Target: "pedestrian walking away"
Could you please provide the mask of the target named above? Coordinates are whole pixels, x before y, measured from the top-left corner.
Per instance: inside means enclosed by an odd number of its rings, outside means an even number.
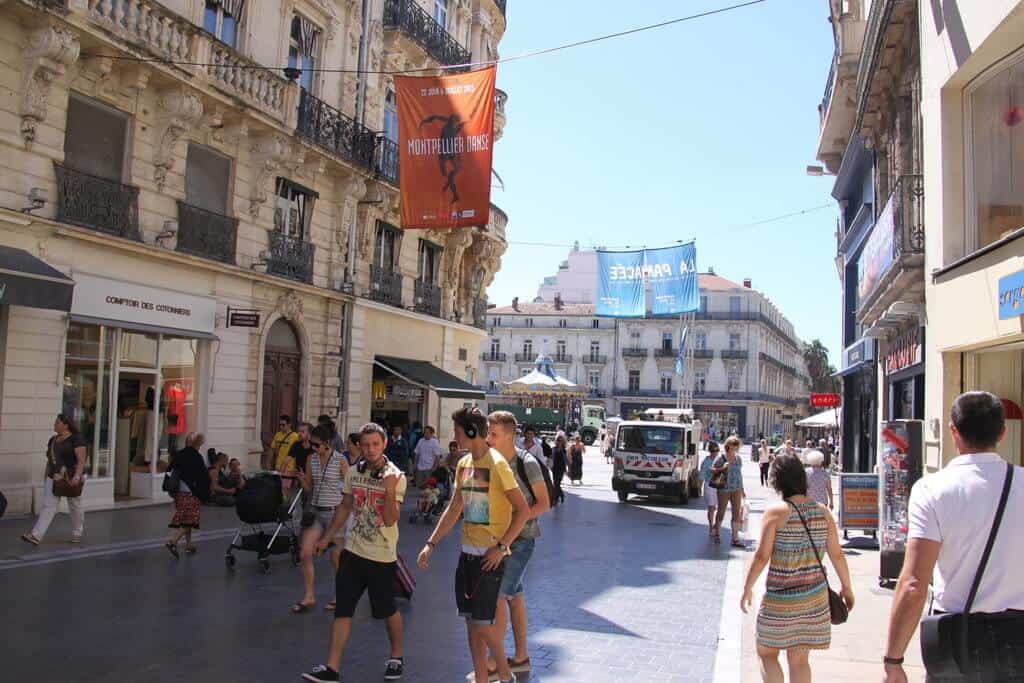
[[[444,452],[432,426],[425,426],[423,430],[423,434],[416,444],[414,455],[415,479],[416,488],[422,489],[436,467]]]
[[[348,463],[342,454],[334,450],[329,429],[320,426],[313,429],[309,440],[311,452],[303,468],[298,469],[298,479],[308,503],[303,514],[300,544],[300,557],[304,590],[302,598],[291,606],[291,611],[296,614],[304,613],[315,606],[315,560],[317,553],[316,545],[330,525],[342,500],[341,490],[349,469]],[[342,526],[331,539],[333,543],[330,554],[330,560],[336,575],[338,570],[340,557],[345,545],[346,527]],[[335,604],[334,599],[327,604],[326,609],[333,611]]]
[[[882,661],[887,683],[907,682],[902,659],[921,617],[932,585],[933,615],[928,621],[940,637],[944,630],[935,622],[970,618],[965,657],[959,653],[960,646],[929,635],[922,624],[923,657],[929,681],[1021,681],[1020,656],[1024,626],[1024,586],[1017,575],[1024,562],[1024,547],[1015,537],[1013,522],[1024,517],[1024,468],[1011,466],[995,451],[1008,433],[1002,400],[989,392],[973,391],[959,395],[952,403],[949,430],[959,455],[943,469],[918,481],[911,491],[908,512],[908,536],[905,559],[892,602],[886,651]],[[953,625],[947,629],[951,639],[960,631]]]
[[[534,551],[536,540],[541,534],[538,518],[550,509],[549,493],[540,464],[532,455],[515,447],[516,419],[512,413],[505,411],[495,411],[488,416],[488,444],[502,455],[511,467],[520,490],[529,504],[529,517],[515,541],[511,544],[501,584],[495,626],[503,639],[508,623],[512,625],[515,647],[514,655],[508,658],[509,669],[514,673],[525,673],[531,670],[527,641],[528,621],[524,582],[526,569]],[[489,676],[497,675],[497,663],[489,660],[488,667]]]
[[[390,646],[389,656],[385,663],[384,679],[394,680],[403,676],[402,619],[395,606],[397,567],[398,520],[407,485],[404,473],[384,455],[387,444],[387,432],[374,422],[360,428],[360,444],[363,455],[354,467],[349,468],[344,481],[343,498],[331,521],[316,543],[316,552],[323,553],[340,533],[351,515],[353,519],[336,577],[337,606],[331,628],[327,662],[302,675],[303,680],[319,683],[338,681],[343,655],[351,633],[353,615],[363,593],[369,591],[372,618],[384,621]],[[318,452],[326,457],[327,447]]]
[[[178,483],[177,491],[171,491],[174,502],[174,513],[168,527],[176,530],[165,545],[169,552],[175,559],[179,558],[178,544],[184,537],[186,554],[194,554],[198,551],[192,542],[192,531],[200,529],[201,504],[209,501],[212,487],[211,474],[200,451],[205,442],[205,436],[200,433],[189,433],[185,439],[185,447],[176,451],[169,464],[168,471]]]
[[[761,486],[768,486],[768,479],[769,469],[772,457],[770,449],[765,439],[761,439],[757,451],[757,460],[760,470],[760,480]]]
[[[719,455],[719,445],[713,441],[708,443],[708,454],[701,463],[700,470],[700,477],[703,482],[704,490],[704,499],[707,510],[707,514],[709,530],[709,535],[715,538],[716,530],[716,513],[718,505],[718,490],[711,485],[712,466]]]
[[[831,475],[824,465],[825,457],[822,452],[814,450],[802,454],[802,459],[806,466],[808,485],[808,496],[813,500],[829,509],[833,509],[833,493]]]
[[[555,502],[560,503],[564,503],[565,499],[565,495],[561,485],[567,471],[567,459],[566,438],[560,435],[556,437],[555,445],[552,450],[552,464],[551,469],[552,479],[555,490]]]
[[[731,506],[731,546],[736,547],[745,547],[741,537],[742,513],[743,500],[745,496],[742,473],[742,459],[738,456],[741,443],[739,437],[731,436],[725,441],[724,452],[715,459],[711,467],[712,482],[716,482],[716,476],[722,480],[722,484],[717,487],[717,510],[715,527],[713,537],[716,543],[720,541],[720,530],[727,506]]]
[[[569,457],[568,461],[570,482],[578,485],[582,485],[583,467],[583,458],[585,451],[585,447],[580,436],[576,436],[572,444],[569,449]]]
[[[86,459],[86,444],[74,421],[64,414],[58,414],[53,425],[54,436],[49,439],[46,450],[46,466],[43,487],[43,507],[31,532],[21,535],[22,540],[33,545],[40,545],[58,509],[61,497],[67,500],[72,526],[71,543],[80,543],[84,532],[84,511],[81,498],[84,487],[84,470]]]
[[[775,457],[770,474],[770,484],[782,497],[784,502],[768,507],[763,515],[761,534],[757,550],[747,572],[740,608],[745,614],[751,606],[754,585],[767,565],[768,573],[765,593],[758,612],[756,629],[757,651],[761,664],[762,679],[767,683],[783,683],[785,679],[779,659],[780,652],[785,650],[791,683],[811,682],[810,650],[827,649],[831,641],[831,624],[829,588],[821,553],[827,554],[841,582],[841,597],[848,610],[853,608],[854,598],[849,571],[833,518],[828,510],[808,497],[806,471],[800,459],[789,454]]]
[[[488,664],[488,651],[497,669],[497,681],[516,681],[505,654],[503,633],[495,627],[499,593],[511,546],[530,517],[530,508],[506,459],[486,443],[488,420],[477,407],[459,409],[452,416],[455,438],[460,447],[470,452],[459,461],[456,471],[456,491],[418,557],[418,566],[427,571],[436,545],[447,535],[462,517],[462,549],[455,578],[455,596],[459,614],[466,622],[475,683],[487,683],[491,679]]]

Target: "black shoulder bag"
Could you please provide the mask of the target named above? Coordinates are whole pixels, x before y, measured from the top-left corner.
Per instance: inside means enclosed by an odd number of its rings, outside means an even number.
[[[827,572],[824,567],[810,531],[807,522],[797,506],[791,502],[787,501],[797,513],[804,527],[816,558],[824,578],[828,594],[829,607],[830,611],[830,620],[833,625],[839,625],[845,623],[848,618],[848,609],[841,596],[830,588]]]
[[[970,613],[996,539],[1012,485],[1014,466],[1008,463],[1003,488],[989,536],[968,597],[962,613],[946,613],[927,616],[921,621],[921,638],[922,657],[929,677],[985,675],[985,680],[1017,680],[1024,672],[1024,611],[1010,610],[994,613]]]

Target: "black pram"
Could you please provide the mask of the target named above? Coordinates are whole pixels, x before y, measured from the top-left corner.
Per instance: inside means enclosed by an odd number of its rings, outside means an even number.
[[[245,485],[236,495],[236,512],[242,523],[226,552],[225,559],[228,568],[233,568],[236,561],[232,551],[239,550],[256,552],[261,569],[265,574],[270,572],[269,555],[290,553],[293,566],[298,565],[300,560],[298,527],[294,511],[301,508],[302,490],[297,487],[290,503],[286,505],[282,487],[282,481],[297,479],[274,472],[261,472],[246,480]],[[263,527],[272,524],[277,525],[271,535]]]

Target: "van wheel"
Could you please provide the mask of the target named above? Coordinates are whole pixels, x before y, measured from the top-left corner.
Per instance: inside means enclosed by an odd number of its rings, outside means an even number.
[[[628,492],[622,491],[618,491],[617,493],[619,502],[622,503],[626,503],[628,499]]]
[[[582,440],[586,446],[590,446],[594,444],[596,439],[596,435],[590,431],[584,431],[581,435]]]

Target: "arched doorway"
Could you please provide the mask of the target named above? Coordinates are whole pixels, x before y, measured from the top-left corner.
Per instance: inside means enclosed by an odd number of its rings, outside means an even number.
[[[265,345],[262,398],[261,437],[267,443],[277,430],[278,418],[281,414],[288,414],[296,423],[299,417],[300,378],[302,354],[298,336],[291,324],[284,319],[279,319],[270,328]]]

